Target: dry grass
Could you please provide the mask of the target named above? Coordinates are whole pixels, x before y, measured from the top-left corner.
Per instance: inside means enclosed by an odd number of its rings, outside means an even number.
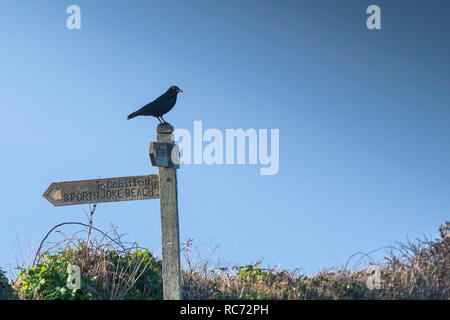
[[[115,228],[106,233],[92,226],[92,219],[96,206],[91,209],[88,225],[77,222],[68,222],[62,223],[52,228],[43,239],[36,253],[35,259],[30,267],[21,269],[25,271],[34,269],[36,274],[44,267],[47,271],[35,279],[39,281],[46,280],[41,287],[38,283],[36,290],[27,290],[34,283],[28,274],[20,274],[12,285],[21,299],[40,299],[51,296],[55,290],[45,285],[49,283],[59,287],[64,286],[67,275],[65,265],[69,264],[79,266],[83,281],[82,291],[74,295],[74,299],[89,297],[96,300],[149,299],[161,299],[162,284],[160,278],[160,262],[146,250],[141,250],[136,243],[127,243],[122,241],[122,237]],[[80,225],[85,228],[67,237],[62,231],[62,227],[70,225]],[[52,273],[53,267],[60,262],[64,262],[64,268]],[[50,241],[50,237],[54,232],[62,236],[62,240]]]
[[[393,247],[379,264],[381,289],[368,289],[368,278],[375,276],[363,268],[348,271],[347,267],[324,270],[312,276],[303,275],[299,270],[282,270],[274,268],[261,268],[261,260],[249,265],[234,267],[221,267],[219,262],[215,268],[210,265],[216,248],[211,248],[205,258],[195,253],[190,239],[181,246],[185,264],[182,274],[182,290],[184,299],[248,299],[252,300],[265,299],[285,299],[294,300],[317,299],[380,299],[384,300],[401,299],[450,299],[450,222],[439,228],[440,238],[432,240],[418,240]],[[32,266],[28,270],[39,267],[44,263],[65,261],[80,267],[83,279],[93,279],[84,284],[81,294],[74,298],[84,298],[113,300],[118,299],[162,299],[161,261],[156,259],[147,251],[142,252],[136,243],[124,243],[115,228],[108,234],[93,227],[92,219],[95,209],[95,205],[88,216],[88,224],[74,222],[64,223],[52,228],[44,238],[39,248]],[[30,293],[29,289],[25,290],[24,277],[19,276],[13,285],[21,299],[42,299],[42,293],[52,289],[40,287],[38,278],[37,289]],[[71,224],[82,225],[85,229],[69,237],[62,234],[61,227]],[[55,232],[63,236],[63,241],[49,242],[49,236]]]
[[[450,223],[440,228],[440,238],[433,240],[418,240],[414,243],[410,242],[400,245],[389,253],[378,265],[380,271],[381,289],[368,289],[367,284],[368,278],[374,274],[367,273],[365,269],[353,271],[336,268],[332,270],[324,270],[311,277],[303,275],[297,270],[291,271],[260,268],[260,261],[255,264],[237,268],[209,268],[210,260],[193,263],[192,258],[191,246],[189,242],[183,248],[188,267],[183,272],[183,298],[188,299],[299,299],[380,299],[384,300],[401,299],[450,299],[450,277],[449,273],[450,259]]]

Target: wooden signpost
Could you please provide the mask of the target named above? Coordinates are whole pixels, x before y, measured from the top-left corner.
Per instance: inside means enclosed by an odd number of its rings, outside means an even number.
[[[83,180],[52,183],[42,196],[55,206],[62,206],[95,203],[150,199],[160,199],[160,205],[162,236],[162,266],[163,294],[164,300],[181,300],[181,271],[178,208],[177,182],[176,171],[179,166],[179,147],[173,144],[173,128],[168,122],[157,126],[157,142],[151,142],[149,155],[153,166],[159,167],[159,174],[101,179]]]
[[[152,148],[153,142],[150,146],[150,158],[164,157],[168,158],[167,161],[167,167],[159,166],[160,198],[161,227],[162,233],[162,264],[163,294],[165,300],[181,300],[181,279],[180,250],[179,229],[177,183],[176,169],[171,165],[175,157],[172,157],[172,148],[166,148],[166,155],[161,154],[155,155],[154,152],[159,149]],[[167,123],[157,126],[157,143],[173,144],[173,127]],[[165,165],[166,161],[162,160]]]
[[[60,182],[52,183],[42,196],[55,206],[62,206],[83,204],[107,202],[112,202],[132,200],[151,199],[158,199],[160,191],[158,175],[155,174],[151,175],[113,178]]]

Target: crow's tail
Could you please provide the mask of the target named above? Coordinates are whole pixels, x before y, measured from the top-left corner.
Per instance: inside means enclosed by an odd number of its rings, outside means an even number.
[[[127,120],[129,120],[139,115],[137,112],[135,112],[131,113],[129,116],[128,114]]]

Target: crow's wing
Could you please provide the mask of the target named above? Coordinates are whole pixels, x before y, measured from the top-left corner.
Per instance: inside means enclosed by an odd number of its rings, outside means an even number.
[[[167,108],[170,102],[168,98],[163,93],[163,95],[159,97],[153,101],[147,104],[140,109],[136,112],[140,115],[152,115],[153,113],[157,113],[158,111],[162,109]]]
[[[147,116],[159,116],[164,114],[171,110],[175,104],[176,100],[176,95],[172,96],[167,92],[153,101],[147,104],[138,110],[129,115],[127,119],[130,119],[140,115]]]

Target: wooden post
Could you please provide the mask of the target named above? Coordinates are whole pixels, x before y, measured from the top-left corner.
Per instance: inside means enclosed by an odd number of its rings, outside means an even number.
[[[162,268],[163,290],[163,296],[164,300],[182,300],[181,289],[180,243],[179,234],[178,201],[177,200],[177,183],[176,170],[174,166],[168,167],[159,166],[160,200],[161,223],[162,237]],[[164,123],[157,126],[157,141],[163,143],[173,143],[173,132],[174,128],[168,123]],[[152,154],[153,147],[151,144],[150,153]],[[170,157],[170,153],[167,155]]]

